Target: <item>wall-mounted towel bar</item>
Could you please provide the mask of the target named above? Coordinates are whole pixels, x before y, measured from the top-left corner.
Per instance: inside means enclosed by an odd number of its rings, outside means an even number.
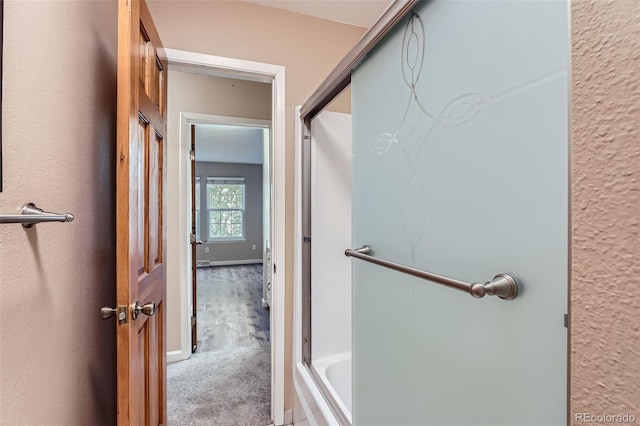
[[[22,214],[18,215],[0,215],[0,224],[5,223],[21,223],[23,227],[28,228],[32,227],[35,224],[43,222],[69,222],[75,218],[71,213],[61,214],[46,212],[36,206],[32,203],[26,203],[22,209]]]
[[[345,255],[349,257],[353,257],[404,273],[424,279],[452,288],[471,294],[474,298],[481,298],[487,295],[496,295],[502,299],[509,300],[513,299],[517,296],[518,290],[518,286],[516,281],[512,276],[502,273],[495,276],[493,280],[484,284],[480,283],[474,283],[470,284],[465,282],[431,273],[407,266],[374,257],[369,246],[364,246],[357,249],[349,249],[345,250]]]

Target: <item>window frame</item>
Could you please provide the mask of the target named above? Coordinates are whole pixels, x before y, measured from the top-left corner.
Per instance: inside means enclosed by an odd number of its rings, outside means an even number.
[[[246,241],[246,177],[233,177],[207,176],[205,189],[206,193],[206,197],[207,227],[207,241],[216,243],[221,242],[239,242]],[[210,205],[209,185],[242,185],[242,206],[238,208],[217,208]],[[241,218],[240,229],[242,234],[231,236],[212,236],[212,230],[211,213],[216,211],[223,212],[232,212],[236,211],[240,212]]]

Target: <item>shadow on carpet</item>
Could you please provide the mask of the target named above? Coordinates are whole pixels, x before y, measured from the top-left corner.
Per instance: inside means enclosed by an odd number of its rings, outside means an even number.
[[[168,364],[167,372],[168,412],[168,424],[172,426],[193,425],[222,426],[264,426],[270,424],[270,345],[254,345],[246,347],[232,348],[193,354],[189,360]]]

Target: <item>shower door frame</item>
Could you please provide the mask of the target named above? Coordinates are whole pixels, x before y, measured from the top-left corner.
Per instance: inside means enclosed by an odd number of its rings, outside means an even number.
[[[294,310],[294,315],[300,315],[300,329],[294,329],[294,376],[297,363],[302,363],[340,424],[350,425],[326,386],[312,366],[311,349],[312,342],[311,315],[312,304],[311,295],[311,241],[311,121],[316,116],[351,84],[351,74],[373,49],[421,0],[395,0],[355,46],[341,61],[301,107],[296,108],[296,136],[301,143],[296,159],[296,172],[301,182],[296,194],[300,200],[300,205],[296,205],[296,216],[294,249],[297,253],[295,260],[301,269],[294,274],[294,280],[300,281],[299,294],[294,295],[294,303],[299,305]],[[570,323],[567,319],[571,313],[570,302],[565,317],[565,326],[567,330],[567,414],[567,425],[571,420],[571,330]],[[571,193],[569,190],[568,247],[568,263],[567,301],[571,300]],[[568,167],[569,183],[571,182],[571,151],[568,152],[569,163]],[[568,142],[571,147],[571,127],[569,126]],[[571,64],[569,64],[568,77],[571,83]]]

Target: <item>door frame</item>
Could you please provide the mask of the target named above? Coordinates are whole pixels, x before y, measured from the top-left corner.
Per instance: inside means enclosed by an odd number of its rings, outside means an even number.
[[[284,425],[285,329],[285,180],[285,115],[286,111],[285,88],[285,67],[282,66],[165,48],[164,52],[169,64],[169,70],[192,72],[209,75],[268,83],[272,83],[272,112],[271,129],[272,151],[271,176],[273,187],[271,224],[272,235],[271,239],[273,266],[279,265],[279,273],[273,273],[271,317],[271,414],[274,425]],[[191,354],[190,345],[190,313],[188,303],[188,289],[190,285],[190,274],[180,274],[186,281],[180,284],[180,303],[181,354],[168,354],[168,362],[186,358]],[[189,154],[189,148],[185,146],[189,143],[188,130],[180,128],[181,137],[179,155],[185,159]],[[188,228],[181,225],[179,233],[179,241],[189,241]],[[180,247],[181,259],[188,259],[188,244]],[[180,170],[180,175],[186,182],[188,170]],[[181,128],[185,119],[184,114],[181,118]],[[191,114],[193,119],[197,119],[196,114]],[[189,206],[181,206],[182,211]],[[184,190],[181,185],[180,191]]]
[[[265,184],[268,172],[271,181],[272,153],[272,122],[269,120],[186,112],[180,112],[180,151],[182,156],[188,143],[190,151],[192,144],[195,148],[195,133],[192,133],[192,126],[198,124],[206,124],[240,126],[268,131],[268,141],[263,141],[263,179],[262,183],[263,193],[263,209],[262,213],[263,223],[263,230],[262,241],[265,241],[265,231],[268,230],[271,237],[272,227],[271,214],[265,215],[266,210],[271,208],[272,202],[271,198],[265,204],[265,188],[270,187]],[[182,311],[185,305],[181,304],[181,326],[187,325],[190,331],[186,337],[183,329],[181,333],[181,350],[174,353],[169,353],[169,361],[173,362],[188,359],[194,351],[193,332],[193,325]],[[195,312],[194,306],[198,301],[193,293],[198,284],[194,285],[194,274],[193,268],[197,268],[197,262],[193,254],[193,244],[188,248],[187,268],[192,268],[190,277],[187,283],[187,309],[190,314]],[[196,171],[192,165],[197,160],[194,156],[194,160],[187,162],[188,166],[186,174],[193,189],[194,182],[192,173]],[[247,262],[223,261],[216,264],[223,265],[243,264]],[[186,207],[187,211],[193,211],[193,198]],[[267,245],[263,245],[263,251],[260,256],[260,263],[264,264],[264,249]],[[184,290],[181,286],[181,298]],[[180,210],[184,208],[181,201]],[[187,346],[190,352],[184,350]],[[265,270],[262,277],[266,276]],[[185,164],[181,158],[181,164]],[[263,307],[265,302],[263,297]]]

